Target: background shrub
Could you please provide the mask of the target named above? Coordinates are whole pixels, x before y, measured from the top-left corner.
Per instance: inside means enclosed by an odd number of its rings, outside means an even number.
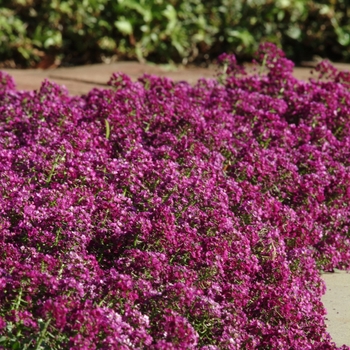
[[[209,62],[223,52],[236,54],[240,60],[250,59],[261,41],[272,42],[283,48],[289,58],[297,62],[309,59],[316,55],[339,61],[350,60],[350,25],[347,20],[350,15],[350,10],[346,5],[346,0],[319,1],[294,0],[209,0],[204,3],[200,0],[118,0],[114,1],[102,0],[84,0],[79,2],[72,0],[2,0],[0,4],[0,36],[2,43],[0,50],[2,65],[23,66],[34,66],[51,57],[64,65],[72,64],[76,65],[118,59],[133,59],[166,62],[198,63]]]

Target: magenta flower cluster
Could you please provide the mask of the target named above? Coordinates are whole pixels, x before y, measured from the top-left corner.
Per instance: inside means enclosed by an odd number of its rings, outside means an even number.
[[[308,82],[297,81],[292,75],[293,64],[272,44],[263,44],[258,53],[256,74],[247,74],[232,56],[221,55],[223,70],[214,80],[198,80],[197,85],[146,75],[135,82],[123,74],[114,74],[109,82],[111,89],[95,89],[82,97],[70,97],[64,88],[45,80],[39,91],[17,91],[12,78],[3,72],[0,76],[0,346],[5,349],[269,349],[337,349],[326,329],[324,307],[320,300],[325,288],[319,271],[350,267],[350,75],[335,71],[327,62],[320,63],[318,76]]]

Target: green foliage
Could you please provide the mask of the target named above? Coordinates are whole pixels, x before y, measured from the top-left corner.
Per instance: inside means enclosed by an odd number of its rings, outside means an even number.
[[[315,55],[343,61],[350,60],[350,26],[349,22],[350,10],[346,4],[347,0],[318,1],[300,0],[209,0],[205,2],[198,0],[84,0],[80,1],[68,0],[1,0],[0,5],[0,36],[2,43],[0,50],[0,61],[13,60],[17,65],[34,66],[49,54],[56,57],[64,64],[79,64],[99,62],[109,59],[132,59],[156,61],[160,63],[171,62],[201,62],[213,59],[223,52],[234,53],[241,59],[250,59],[261,41],[270,41],[283,48],[288,57],[298,61],[308,59]]]

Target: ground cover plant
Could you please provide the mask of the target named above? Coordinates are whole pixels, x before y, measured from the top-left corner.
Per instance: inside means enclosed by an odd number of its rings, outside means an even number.
[[[349,207],[350,191],[350,77],[323,63],[318,66],[319,76],[307,83],[292,78],[292,63],[272,44],[261,45],[256,57],[259,66],[255,74],[246,74],[231,55],[221,55],[223,69],[216,79],[198,81],[196,85],[146,75],[134,83],[124,74],[114,74],[109,82],[111,89],[95,89],[82,97],[70,97],[63,87],[45,81],[38,92],[17,91],[11,77],[1,72],[0,104],[0,347],[7,349],[336,349],[325,327],[325,311],[320,299],[325,290],[319,271],[350,267]]]
[[[0,5],[0,67],[32,67],[47,68],[53,65],[73,65],[129,59],[162,63],[189,63],[208,64],[222,52],[235,53],[239,59],[250,61],[260,42],[270,41],[279,45],[294,62],[312,59],[316,55],[336,61],[349,62],[350,56],[350,10],[347,0],[326,1],[322,0],[208,0],[204,3],[200,0],[86,0],[80,1],[64,0],[41,1],[37,0],[1,0]]]

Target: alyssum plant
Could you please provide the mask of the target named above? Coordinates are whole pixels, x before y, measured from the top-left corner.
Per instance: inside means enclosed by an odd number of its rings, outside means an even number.
[[[81,97],[70,97],[64,88],[46,81],[38,92],[17,91],[11,77],[1,72],[0,106],[0,346],[7,349],[336,349],[324,325],[325,311],[320,299],[325,290],[319,271],[350,267],[349,209],[350,189],[350,77],[323,63],[318,67],[321,76],[305,83],[292,78],[292,63],[273,45],[263,44],[257,55],[257,61],[264,64],[261,71],[249,76],[232,56],[220,56],[226,71],[216,79],[199,81],[194,85],[146,75],[134,83],[124,74],[114,74],[110,81],[111,89],[95,90]]]

